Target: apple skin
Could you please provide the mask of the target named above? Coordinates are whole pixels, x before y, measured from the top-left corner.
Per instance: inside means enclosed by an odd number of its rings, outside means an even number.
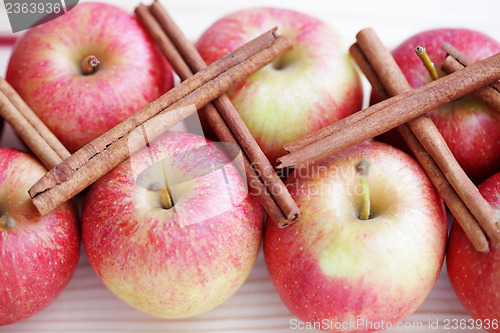
[[[80,3],[65,15],[39,26],[29,29],[15,44],[8,66],[6,78],[23,98],[69,150],[73,152],[113,127],[161,95],[173,86],[173,76],[171,68],[158,52],[153,42],[134,16],[117,7],[102,3]],[[81,61],[89,55],[95,55],[101,62],[96,72],[86,75],[82,74]]]
[[[468,95],[428,113],[442,134],[450,149],[461,166],[471,179],[477,183],[497,172],[500,167],[500,114],[487,106],[476,98]],[[419,33],[409,38],[396,47],[392,53],[411,86],[415,88],[432,81],[431,77],[415,53],[415,47],[419,45],[424,46],[430,58],[441,76],[446,75],[440,71],[441,65],[447,54],[441,47],[442,43],[447,41],[463,52],[474,61],[479,61],[500,52],[500,43],[480,32],[466,29],[435,29]],[[381,137],[382,141],[393,144],[399,148],[403,147],[401,137],[396,132],[392,132]]]
[[[46,173],[46,169],[33,157],[23,152],[7,148],[0,148],[0,217],[12,217],[16,222],[16,228],[7,231],[0,228],[0,326],[14,323],[23,320],[44,309],[59,295],[72,278],[78,263],[80,251],[80,234],[77,214],[75,206],[70,202],[63,204],[50,213],[41,217],[33,205],[27,190],[40,178]]]
[[[490,332],[500,333],[500,247],[490,244],[490,251],[486,253],[480,253],[475,250],[461,227],[455,219],[451,228],[447,252],[447,270],[451,284],[459,300],[471,316],[475,319],[479,319],[483,324],[482,328]],[[492,205],[500,219],[500,172],[483,181],[478,187],[484,198]],[[486,327],[488,319],[490,328]],[[496,318],[496,325],[492,322]]]
[[[191,316],[210,310],[227,300],[244,283],[255,263],[261,243],[264,216],[262,207],[256,199],[248,195],[245,184],[238,171],[222,151],[203,137],[186,133],[172,133],[162,136],[153,142],[148,150],[143,149],[124,162],[92,185],[87,195],[83,210],[82,234],[84,247],[90,263],[103,283],[118,297],[135,308],[155,316],[172,319]],[[150,185],[138,186],[135,180],[152,164],[150,156],[154,156],[156,161],[165,160],[168,181],[174,196],[175,206],[169,210],[162,208],[158,194],[147,189]],[[206,213],[224,204],[223,194],[228,186],[237,202],[228,209],[223,209],[207,218]],[[203,174],[213,169],[214,164],[227,164],[225,170],[229,185],[216,173]],[[196,151],[197,146],[214,148],[210,154],[202,154]],[[154,174],[146,183],[162,182],[162,175]]]
[[[385,323],[384,329],[412,314],[429,294],[440,272],[444,258],[447,233],[446,214],[442,200],[425,173],[414,159],[400,150],[379,142],[367,141],[305,169],[296,170],[285,182],[301,210],[301,215],[297,223],[284,229],[278,229],[272,221],[267,222],[264,235],[264,253],[269,273],[277,292],[288,309],[303,322],[336,323],[344,324],[343,330],[327,325],[321,328],[328,332],[366,332],[375,331],[362,325],[348,326],[360,320],[369,323]],[[359,193],[359,178],[355,171],[355,164],[363,158],[371,164],[368,178],[373,216],[368,220],[359,220],[361,201]]]
[[[282,146],[330,124],[361,109],[363,97],[361,81],[340,38],[328,25],[316,18],[291,10],[276,8],[251,8],[235,12],[224,17],[217,21],[204,32],[195,45],[208,65],[255,37],[277,26],[280,33],[290,38],[294,45],[294,49],[271,64],[251,76],[239,86],[229,91],[228,95],[258,143],[274,166],[277,158],[285,154]]]

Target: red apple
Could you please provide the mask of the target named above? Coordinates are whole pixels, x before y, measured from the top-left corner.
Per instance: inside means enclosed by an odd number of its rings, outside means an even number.
[[[446,214],[442,200],[420,165],[410,156],[395,148],[379,142],[368,141],[308,167],[296,170],[285,182],[301,210],[301,216],[296,224],[280,230],[271,220],[266,224],[264,242],[264,254],[271,279],[280,297],[289,310],[303,322],[318,323],[325,332],[367,332],[390,328],[414,312],[431,291],[440,272],[444,258],[447,233]],[[371,211],[366,220],[361,217],[363,186],[354,166],[361,160],[366,160],[371,165],[366,179],[369,190]]]
[[[17,42],[13,50],[7,71],[7,79],[11,84],[69,150],[74,151],[111,128],[161,95],[173,85],[173,72],[156,49],[152,41],[135,17],[117,7],[102,3],[80,3],[65,15],[44,24],[28,30]],[[97,57],[100,63],[93,73],[84,74],[82,67],[82,60],[91,55]]]
[[[277,158],[285,155],[282,145],[300,138],[359,110],[362,105],[362,87],[358,76],[348,56],[347,51],[340,38],[328,25],[316,18],[291,10],[272,8],[255,8],[238,11],[223,17],[206,30],[197,42],[196,47],[207,63],[211,63],[260,34],[277,26],[280,32],[290,38],[295,46],[293,50],[248,78],[244,83],[230,91],[228,95],[258,143],[273,165]]]
[[[152,315],[167,318],[180,318],[194,315],[210,310],[227,300],[244,283],[256,260],[260,246],[263,223],[263,210],[259,202],[248,194],[246,183],[229,157],[216,145],[197,135],[185,133],[172,133],[164,135],[104,176],[89,189],[83,209],[82,234],[84,246],[90,262],[99,277],[107,287],[121,299],[136,308]],[[165,173],[175,206],[170,209],[162,195],[161,184],[165,184]]]
[[[476,183],[499,171],[500,166],[500,116],[498,112],[488,107],[473,96],[466,96],[429,113],[429,115],[440,131],[457,160],[464,170]],[[419,45],[424,46],[430,58],[441,75],[440,68],[446,54],[441,48],[442,43],[446,41],[453,45],[475,61],[479,61],[500,51],[500,43],[480,32],[464,29],[436,29],[422,32],[404,41],[393,52],[393,56],[413,88],[424,85],[432,80],[419,58],[415,53],[415,47]],[[401,141],[400,137],[396,135],[396,139],[387,139],[387,135],[382,140],[391,143]]]
[[[476,252],[459,224],[455,220],[451,229],[447,253],[447,269],[451,284],[458,298],[470,315],[474,318],[476,327],[485,329],[489,332],[500,332],[500,247],[490,244],[490,251],[486,253]],[[500,172],[489,178],[479,185],[479,189],[484,198],[492,205],[500,219]]]
[[[17,322],[29,317],[47,307],[61,292],[72,278],[78,262],[80,250],[80,239],[78,219],[74,205],[66,203],[47,215],[40,217],[28,194],[28,189],[46,173],[46,169],[36,160],[26,153],[6,148],[0,148],[0,223],[3,227],[0,231],[0,326]]]

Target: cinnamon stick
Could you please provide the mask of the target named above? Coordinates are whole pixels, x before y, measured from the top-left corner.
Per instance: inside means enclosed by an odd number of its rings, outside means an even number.
[[[64,164],[57,165],[54,171],[45,176],[30,189],[30,195],[33,197],[36,193],[44,191],[70,178],[75,172],[96,155],[103,151],[113,142],[121,138],[141,124],[153,117],[158,113],[209,81],[262,50],[272,46],[276,39],[271,30],[270,31],[249,42],[242,47],[227,55],[196,75],[190,78],[183,83],[173,88],[159,98],[111,129],[83,147],[66,159]]]
[[[91,143],[83,148],[83,153],[78,154],[74,161],[70,158],[51,170],[28,191],[34,203],[41,214],[46,214],[84,189],[89,185],[123,161],[137,150],[144,142],[140,125],[144,126],[151,141],[168,128],[174,125],[205,105],[222,93],[240,83],[248,76],[291,49],[291,42],[284,36],[266,35],[272,39],[271,46],[262,47],[262,43],[251,43],[242,47],[237,54],[245,59],[228,69],[221,72],[220,68],[228,68],[227,63],[235,63],[232,54],[221,59],[168,92],[132,117],[124,121],[125,125],[119,125],[99,139],[98,143]],[[120,136],[116,136],[125,129],[129,128],[133,123],[133,129]],[[133,135],[136,128],[140,129],[140,135]],[[89,155],[87,159],[81,159]]]
[[[223,94],[213,101],[219,113],[224,120],[227,126],[256,170],[268,190],[287,220],[286,225],[295,222],[299,215],[299,210],[288,190],[257,143],[226,94]],[[183,73],[186,78],[196,72],[204,69],[206,64],[192,43],[186,38],[165,9],[158,1],[154,1],[150,8],[151,13],[156,19],[165,33],[168,39],[170,39],[191,71]],[[149,21],[147,14],[142,12],[141,5],[136,11],[142,21]],[[273,217],[273,219],[279,226],[283,227],[282,218],[280,213],[277,220]],[[179,66],[181,71],[183,66]],[[171,58],[169,60],[172,65]],[[173,63],[177,64],[177,60]]]
[[[454,58],[464,66],[469,66],[471,65],[475,62],[467,56],[462,52],[457,49],[452,45],[448,42],[444,42],[441,46],[441,47],[446,53]],[[498,80],[490,84],[493,88],[499,91],[500,91],[500,83]]]
[[[270,193],[253,167],[247,155],[243,152],[243,158],[249,193],[257,197],[268,214],[279,227],[282,228],[287,226],[294,222],[287,219],[282,210],[277,204],[273,197]],[[239,146],[238,142],[227,126],[214,105],[211,102],[200,111],[204,112],[207,120],[215,134],[221,142],[227,142]]]
[[[365,76],[371,85],[372,91],[377,99],[381,101],[388,99],[390,97],[382,83],[378,77],[377,73],[374,71],[369,62],[365,56],[363,52],[357,43],[353,43],[349,49],[349,53],[356,63],[359,68]]]
[[[422,145],[418,139],[406,124],[402,124],[396,128],[424,170],[459,223],[477,251],[483,252],[488,251],[489,247],[488,241],[473,215],[448,181],[431,156]],[[371,60],[377,66],[386,66],[392,73],[390,77],[385,79],[387,85],[392,87],[392,91],[395,93],[399,91],[403,92],[411,89],[406,79],[387,49],[383,46],[381,42],[371,30],[370,32],[369,41],[364,43],[364,50],[366,47],[377,50],[375,58]],[[383,99],[390,98],[376,71],[380,72],[380,68],[374,68],[366,58],[358,44],[354,44],[350,50],[353,57],[371,84],[377,92],[379,98]],[[388,58],[390,59],[383,59],[384,63],[380,64],[381,60],[378,58]],[[362,32],[361,38],[368,37]],[[426,126],[427,120],[425,120],[424,126]],[[417,117],[413,122],[418,121]]]
[[[420,87],[386,100],[386,106],[373,114],[373,108],[378,106],[370,107],[360,111],[355,116],[364,118],[347,126],[344,125],[351,122],[350,116],[337,121],[337,126],[342,129],[325,138],[278,159],[279,163],[278,168],[283,168],[291,166],[298,166],[317,161],[364,141],[381,134],[431,110],[465,95],[481,87],[496,81],[500,78],[500,53],[482,61]]]
[[[289,153],[294,153],[314,143],[327,138],[359,121],[380,111],[400,101],[404,100],[405,96],[398,95],[388,99],[382,100],[382,101],[359,112],[357,112],[347,117],[333,123],[292,142],[286,144],[282,147]],[[280,168],[279,164],[277,168]]]
[[[494,88],[494,84],[487,86],[477,89],[471,93],[494,110],[500,112],[500,90]],[[449,74],[462,69],[466,66],[463,65],[453,57],[449,54],[445,59],[441,66],[441,68],[445,73]]]
[[[69,152],[57,138],[39,118],[14,89],[5,79],[0,78],[0,114],[11,126],[21,139],[48,169],[53,167],[71,155]]]

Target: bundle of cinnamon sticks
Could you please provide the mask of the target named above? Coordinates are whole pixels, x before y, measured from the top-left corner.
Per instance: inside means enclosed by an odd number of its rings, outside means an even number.
[[[48,166],[52,169],[28,191],[34,204],[41,214],[46,214],[62,203],[73,197],[142,147],[144,143],[150,141],[171,127],[219,97],[215,102],[224,119],[208,108],[209,115],[213,126],[225,141],[236,141],[232,135],[237,135],[245,153],[253,160],[247,160],[247,173],[252,183],[250,187],[261,201],[268,212],[279,226],[284,226],[294,222],[298,218],[299,210],[286,188],[244,125],[231,103],[222,93],[243,82],[247,77],[292,49],[292,43],[274,29],[249,42],[233,52],[207,67],[201,60],[191,57],[189,67],[176,48],[187,47],[182,53],[193,55],[194,49],[173,24],[166,22],[169,18],[159,3],[155,3],[151,8],[159,20],[153,19],[146,6],[140,6],[136,13],[143,18],[145,12],[148,16],[144,22],[161,50],[167,55],[181,77],[186,80],[124,121],[62,161],[56,161]],[[171,31],[176,31],[174,38],[175,46],[164,31],[164,25]],[[132,133],[137,130],[148,135],[147,139]],[[227,123],[236,130],[230,131],[225,127]],[[25,137],[27,142],[33,141],[32,136]]]
[[[452,45],[446,42],[441,47],[447,52],[447,56],[441,67],[444,72],[448,74],[455,72],[473,64],[473,61],[465,55],[465,54],[458,50]],[[498,81],[473,91],[472,94],[474,95],[494,110],[500,112],[500,82]]]
[[[311,163],[380,134],[396,126],[399,132],[434,184],[452,213],[456,217],[474,246],[479,251],[488,251],[488,242],[483,230],[494,244],[500,244],[500,230],[497,218],[492,208],[480,194],[476,187],[458,164],[443,138],[433,122],[424,114],[435,108],[464,95],[472,92],[483,98],[488,98],[487,104],[494,106],[500,98],[500,94],[487,84],[495,85],[500,77],[500,53],[477,64],[467,63],[468,67],[454,66],[456,72],[413,91],[391,54],[384,46],[372,29],[364,29],[357,36],[357,42],[350,49],[351,54],[372,85],[375,92],[383,101],[301,139],[289,144],[284,147],[290,154],[278,159],[282,163],[277,167],[298,166]],[[448,53],[456,54],[449,45],[445,45]]]
[[[288,190],[257,143],[230,100],[227,95],[222,94],[199,111],[204,113],[212,130],[220,141],[236,144],[242,149],[246,175],[249,185],[249,191],[258,198],[269,215],[279,227],[284,227],[295,222],[299,215],[299,210]],[[187,80],[195,73],[204,69],[206,64],[194,46],[186,37],[159,1],[155,1],[149,6],[142,4],[137,7],[135,11],[140,21],[152,37],[176,72],[182,80]],[[277,34],[277,30],[273,29],[271,34]]]

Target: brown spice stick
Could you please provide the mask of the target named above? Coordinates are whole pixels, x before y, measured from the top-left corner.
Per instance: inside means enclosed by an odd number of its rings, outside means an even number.
[[[165,113],[161,113],[140,125],[134,130],[114,142],[105,150],[95,156],[73,173],[72,177],[42,192],[37,193],[32,197],[33,203],[40,213],[44,215],[48,213],[64,202],[68,200],[79,193],[88,186],[97,180],[142,147],[146,142],[142,133],[148,133],[148,141],[150,141],[196,111],[196,107],[181,107],[170,111],[167,117]]]
[[[266,48],[219,75],[213,78],[209,78],[207,82],[161,111],[157,116],[149,119],[142,124],[148,133],[150,141],[170,127],[174,125],[207,104],[222,93],[240,83],[248,76],[274,60],[291,49],[291,42],[285,37],[281,36],[275,40],[271,47]],[[37,191],[36,184],[31,188],[29,192],[33,199],[34,204],[41,214],[46,214],[81,191],[127,158],[144,144],[143,131],[137,125],[139,135],[135,135],[133,130],[117,140],[110,143],[106,149],[95,155],[79,168],[73,171],[70,177],[43,191]],[[45,176],[50,176],[50,172],[57,172],[56,167]],[[182,82],[179,86],[185,85],[190,80]],[[192,77],[195,78],[198,74]]]
[[[444,51],[449,55],[456,59],[460,63],[465,66],[469,66],[473,64],[474,62],[462,52],[457,49],[452,45],[448,42],[444,42],[441,46]],[[489,85],[500,92],[500,81],[496,81],[492,83]]]
[[[268,214],[279,227],[282,228],[287,226],[291,223],[285,216],[283,212],[265,186],[245,153],[243,151],[243,157],[249,192],[253,195],[256,196],[261,203]],[[214,105],[210,102],[202,111],[205,115],[212,129],[221,142],[228,142],[239,146],[238,142],[227,126]]]
[[[68,179],[80,168],[92,158],[103,151],[113,142],[119,139],[140,125],[180,99],[217,76],[239,63],[258,53],[259,51],[269,47],[274,43],[276,39],[272,32],[268,32],[251,41],[213,64],[181,84],[173,88],[156,100],[149,104],[139,111],[110,130],[83,147],[66,159],[64,163],[58,165],[32,187],[29,192],[32,197],[39,193],[51,188]]]
[[[459,223],[477,251],[482,252],[488,251],[489,247],[487,239],[468,208],[447,180],[443,173],[438,166],[407,125],[404,124],[397,127],[398,131],[403,138],[415,157],[419,162],[449,208],[451,212],[457,219]],[[363,53],[356,43],[350,49],[351,54],[371,84],[377,90],[379,99],[390,98],[380,80]]]
[[[249,192],[253,195],[256,196],[263,206],[267,213],[280,228],[287,227],[290,223],[285,216],[283,212],[265,186],[245,153],[243,152],[245,171],[247,179]],[[209,104],[201,111],[204,112],[208,122],[211,124],[211,128],[214,132],[221,142],[228,142],[239,146],[237,140],[229,129],[213,104]]]
[[[404,100],[404,96],[397,95],[389,99],[384,100],[374,105],[364,109],[318,130],[303,137],[297,140],[284,145],[283,147],[287,152],[292,153],[296,152],[314,143],[325,139],[346,128],[351,126],[355,123],[362,120],[368,116],[372,115],[391,106],[391,105]]]
[[[477,89],[471,93],[494,110],[500,112],[500,91],[490,85]],[[445,73],[449,74],[464,68],[462,64],[450,55],[448,55],[445,59],[441,66],[441,68]]]
[[[259,173],[262,180],[287,219],[289,224],[295,221],[299,215],[299,210],[296,204],[285,185],[277,174],[269,161],[262,151],[247,127],[225,93],[213,101],[220,114],[247,156],[253,162],[252,165]],[[156,18],[168,37],[179,51],[182,56],[186,61],[192,72],[202,71],[206,66],[206,64],[192,43],[186,38],[165,9],[158,1],[154,1],[150,8],[151,12]]]
[[[50,146],[59,157],[63,160],[71,155],[67,149],[51,131],[40,119],[15,90],[4,78],[0,78],[0,89],[12,103],[20,113]]]
[[[498,223],[498,219],[491,205],[483,198],[478,189],[468,177],[458,163],[450,163],[449,155],[452,154],[445,141],[434,140],[434,133],[430,132],[432,130],[417,123],[411,126],[412,131],[419,134],[420,141],[438,165],[450,183],[474,216],[494,245],[500,245],[500,229]]]
[[[38,117],[33,111],[5,79],[0,78],[0,115],[10,124],[13,129],[45,166],[49,169],[56,165],[69,156],[71,155],[64,146]]]
[[[136,15],[148,33],[153,39],[160,50],[167,58],[170,64],[175,64],[176,68],[174,68],[175,72],[179,75],[179,73],[185,73],[191,70],[190,69],[170,39],[166,35],[159,23],[153,18],[147,6],[141,3],[135,10]],[[186,80],[193,75],[180,79]]]
[[[3,92],[0,91],[0,116],[8,122],[21,139],[48,169],[63,161],[60,157],[40,135],[33,127],[19,112],[19,111]]]
[[[381,134],[410,120],[469,93],[481,87],[496,81],[500,78],[500,53],[468,67],[460,71],[451,74],[413,90],[386,100],[389,106],[358,121],[323,139],[295,152],[277,159],[281,164],[276,167],[280,168],[298,166],[317,161],[357,144]],[[370,107],[356,113],[363,116],[372,112]],[[337,126],[341,126],[350,121],[349,117],[339,120]],[[396,97],[398,102],[392,103]]]
[[[387,92],[382,83],[368,61],[363,52],[357,43],[355,43],[350,47],[349,52],[351,56],[355,61],[359,68],[363,73],[368,80],[372,87],[372,91],[378,99],[378,100],[382,101],[387,99],[391,97]]]

